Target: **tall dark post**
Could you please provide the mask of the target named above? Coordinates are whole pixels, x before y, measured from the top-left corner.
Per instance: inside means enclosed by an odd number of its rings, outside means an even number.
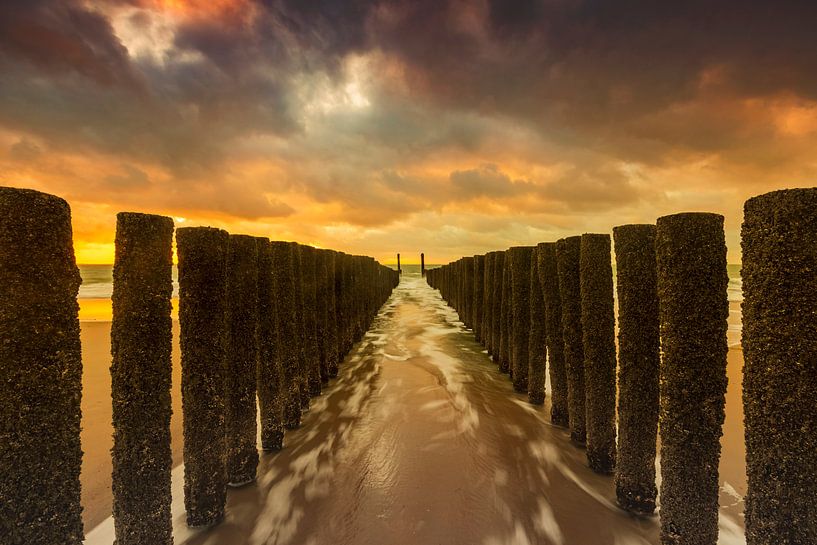
[[[300,425],[302,413],[301,406],[300,325],[296,315],[298,308],[295,278],[295,269],[296,249],[291,243],[275,241],[271,243],[271,251],[276,309],[276,321],[278,345],[276,355],[285,378],[284,396],[284,422],[287,429],[295,429]]]
[[[421,253],[421,276],[425,277],[425,266],[424,253]]]
[[[317,256],[315,247],[301,245],[302,263],[304,318],[304,350],[306,361],[306,372],[307,388],[310,396],[321,395],[320,357],[320,351],[318,346],[317,327]]]
[[[499,368],[502,373],[511,373],[512,331],[512,280],[510,250],[505,250],[502,282],[501,323],[500,347]]]
[[[742,340],[745,360],[743,382],[748,490],[746,501],[746,535],[748,545],[794,544],[817,543],[817,409],[817,322],[814,318],[817,313],[817,188],[776,191],[750,199],[745,203],[742,233],[743,263],[743,325]]]
[[[188,526],[205,526],[217,523],[223,519],[226,497],[225,358],[226,261],[229,235],[223,230],[205,227],[193,227],[177,229],[177,243],[180,295],[179,305],[184,445],[184,492]]]
[[[580,260],[580,236],[574,236],[561,239],[557,242],[556,252],[560,299],[562,312],[562,322],[564,346],[564,355],[568,385],[568,409],[571,440],[578,445],[584,445],[586,440],[585,386],[583,335],[581,319]]]
[[[82,366],[79,330],[77,295],[81,281],[73,250],[70,206],[61,198],[31,190],[0,188],[0,535],[11,544],[80,545],[83,541],[79,479],[82,455],[80,440],[80,407]]]
[[[290,242],[293,253],[294,275],[294,297],[296,329],[295,337],[299,341],[295,348],[299,363],[299,373],[298,380],[302,412],[308,410],[311,396],[309,390],[309,367],[308,362],[309,352],[307,334],[303,263],[303,253],[301,245],[295,242]]]
[[[580,264],[581,314],[584,356],[586,405],[586,441],[588,465],[594,472],[611,475],[615,467],[616,445],[616,359],[614,306],[610,236],[606,234],[583,234],[580,243]]]
[[[339,368],[338,333],[337,306],[338,306],[337,293],[338,277],[339,279],[338,264],[339,256],[338,252],[331,250],[326,250],[327,254],[327,275],[328,279],[327,294],[327,334],[325,340],[325,349],[327,353],[327,371],[329,379],[337,377]]]
[[[247,235],[230,235],[227,258],[226,357],[226,405],[225,422],[227,434],[227,478],[230,485],[239,486],[255,480],[258,461],[258,454],[256,445],[257,427],[256,383],[259,358],[258,330],[259,322],[258,277],[258,252],[255,238]]]
[[[655,225],[626,225],[613,228],[616,259],[619,333],[618,410],[618,442],[616,476],[616,494],[619,505],[631,512],[649,514],[654,512],[657,493],[655,481],[655,464],[659,395],[659,336],[658,301],[656,288]]]
[[[530,307],[529,348],[528,391],[529,401],[533,404],[543,404],[545,397],[545,380],[547,353],[546,351],[545,308],[538,272],[538,264],[535,248],[530,260]]]
[[[473,329],[476,341],[482,342],[482,306],[484,294],[484,270],[485,256],[481,255],[475,255],[473,261],[473,294],[472,313]]]
[[[397,257],[397,266],[398,274],[402,274],[401,263],[400,259],[400,255],[398,252]]]
[[[551,386],[551,422],[555,425],[569,427],[568,396],[568,382],[564,354],[564,343],[562,323],[562,314],[556,253],[556,243],[540,243],[537,247],[537,270],[542,291],[545,310],[545,326],[549,374]]]
[[[495,258],[495,252],[489,252],[484,258],[483,290],[482,309],[481,332],[481,339],[489,354],[492,354],[492,332],[491,328],[492,324],[493,288],[493,274]]]
[[[528,389],[528,360],[529,352],[528,341],[530,321],[530,305],[529,296],[532,247],[512,247],[510,251],[510,262],[512,289],[512,354],[511,359],[513,386],[516,392],[527,393]]]
[[[493,299],[491,320],[492,348],[491,354],[494,362],[498,364],[500,360],[501,348],[501,342],[504,304],[503,301],[503,286],[505,251],[497,251],[494,256],[493,279]]]
[[[463,290],[462,311],[461,315],[466,327],[473,330],[473,308],[474,298],[473,294],[474,282],[474,256],[469,256],[462,259],[463,275]]]
[[[660,402],[659,425],[661,445],[661,468],[660,515],[662,544],[716,545],[718,535],[718,470],[726,388],[727,322],[728,314],[726,256],[722,215],[700,213],[686,213],[662,217],[657,220],[656,249],[661,348],[663,356],[660,368]]]
[[[116,543],[120,545],[140,545],[144,543],[172,544],[171,493],[171,470],[172,466],[170,424],[171,417],[172,331],[171,309],[172,285],[172,245],[174,225],[170,217],[124,212],[117,215],[113,278],[111,340],[112,355],[111,384],[113,435],[112,462],[113,513]]]
[[[278,451],[283,447],[284,431],[284,410],[288,388],[281,359],[281,345],[278,337],[276,280],[273,269],[272,247],[270,241],[264,237],[258,237],[256,241],[258,258],[257,264],[258,276],[258,343],[259,347],[256,383],[261,429],[261,443],[263,451]]]

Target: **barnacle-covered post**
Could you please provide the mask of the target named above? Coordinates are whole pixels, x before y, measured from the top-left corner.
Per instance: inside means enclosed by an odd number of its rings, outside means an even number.
[[[581,319],[580,260],[580,236],[572,236],[557,241],[556,253],[559,282],[559,292],[562,314],[562,325],[564,345],[564,356],[568,385],[568,409],[571,440],[578,445],[584,445],[586,440],[585,386],[583,335]]]
[[[256,385],[259,409],[261,430],[261,446],[264,451],[278,451],[283,447],[284,431],[284,410],[288,388],[280,355],[281,347],[278,335],[278,312],[275,271],[273,269],[272,247],[269,239],[259,236],[256,240],[257,250],[258,290],[258,360],[256,378]]]
[[[473,289],[472,318],[474,335],[477,342],[482,342],[482,306],[484,294],[484,271],[485,255],[476,255],[473,259]]]
[[[496,251],[494,255],[493,278],[493,293],[491,323],[491,334],[492,338],[491,355],[494,362],[498,364],[500,360],[503,316],[503,299],[504,295],[503,290],[505,251]]]
[[[623,225],[613,229],[617,273],[619,362],[618,379],[618,443],[616,473],[615,477],[617,501],[624,509],[637,513],[650,514],[654,511],[657,492],[655,481],[655,464],[659,393],[659,335],[658,302],[656,287],[655,225]]]
[[[500,344],[499,370],[504,373],[511,373],[512,333],[512,328],[513,324],[512,319],[512,279],[510,250],[504,250],[504,257],[503,266],[502,289],[501,316],[500,321],[501,325]]]
[[[481,336],[482,342],[489,354],[492,354],[492,333],[491,329],[492,321],[493,289],[493,276],[495,252],[489,252],[484,257],[482,313],[481,326]]]
[[[580,277],[582,325],[585,375],[586,431],[587,456],[589,467],[597,473],[610,474],[614,471],[616,451],[616,359],[614,306],[610,236],[606,234],[583,234],[580,243]]]
[[[307,337],[304,274],[303,250],[301,245],[295,242],[290,242],[293,254],[294,278],[294,301],[296,329],[295,336],[297,342],[296,351],[299,363],[299,373],[298,380],[302,412],[308,410],[310,404],[308,355],[309,351]]]
[[[277,346],[276,355],[284,376],[284,422],[287,429],[295,429],[300,425],[302,413],[301,405],[300,324],[296,315],[300,306],[297,300],[295,273],[296,248],[291,243],[275,241],[271,243],[271,257],[273,273],[273,282],[276,308]]]
[[[817,543],[817,405],[817,275],[817,188],[776,191],[750,199],[745,203],[742,233],[743,324],[742,341],[744,354],[743,391],[745,422],[748,493],[746,499],[746,536],[748,545]]]
[[[77,295],[81,280],[74,256],[70,208],[64,199],[27,189],[0,188],[0,534],[6,542],[15,544],[80,545],[83,541],[79,480],[82,454],[80,442],[82,371]]]
[[[522,393],[528,393],[528,342],[530,319],[530,303],[529,299],[530,281],[530,259],[533,247],[520,247],[510,248],[510,262],[512,290],[511,307],[512,321],[511,365],[513,386],[516,391]]]
[[[317,318],[318,314],[317,291],[318,287],[317,276],[318,272],[317,251],[314,247],[301,245],[303,289],[304,321],[304,350],[306,365],[307,390],[311,396],[321,395],[320,356],[320,350],[318,344]]]
[[[139,545],[143,543],[172,544],[171,493],[171,470],[172,466],[170,424],[171,417],[172,331],[171,307],[172,287],[172,245],[174,225],[170,217],[123,212],[117,215],[113,277],[111,340],[112,363],[111,370],[112,421],[113,425],[112,472],[113,516],[116,542],[120,545]]]
[[[538,272],[538,261],[534,247],[530,261],[530,312],[528,374],[528,391],[529,401],[533,404],[543,404],[545,397],[546,367],[547,353],[546,349],[545,308]]]
[[[225,359],[226,261],[229,237],[226,231],[207,227],[191,227],[177,229],[177,244],[180,293],[179,306],[184,444],[184,494],[188,526],[205,526],[217,523],[223,519],[226,499]]]
[[[568,383],[564,355],[564,344],[562,322],[562,314],[556,254],[556,243],[550,242],[538,244],[536,252],[537,262],[537,270],[545,308],[545,327],[547,346],[548,369],[551,387],[551,422],[555,425],[569,427],[568,396]]]
[[[239,486],[255,480],[258,457],[256,442],[257,432],[257,417],[256,388],[259,357],[258,329],[259,323],[258,278],[258,252],[256,238],[245,235],[230,235],[227,257],[227,272],[226,285],[227,295],[226,318],[226,410],[225,417],[227,448],[227,478],[230,485]]]
[[[661,472],[660,509],[661,537],[663,544],[687,543],[715,545],[718,537],[719,484],[718,473],[726,386],[727,326],[728,315],[726,253],[722,216],[708,213],[682,213],[657,219],[656,250],[661,346],[659,427],[661,444]]]

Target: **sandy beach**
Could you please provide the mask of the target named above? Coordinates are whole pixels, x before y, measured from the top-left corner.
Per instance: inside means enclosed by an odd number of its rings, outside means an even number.
[[[339,544],[402,543],[503,544],[645,544],[658,542],[658,517],[636,519],[615,507],[613,479],[593,474],[586,466],[585,452],[571,445],[566,431],[549,425],[549,406],[534,407],[513,390],[506,376],[501,375],[456,316],[419,277],[405,277],[367,335],[345,361],[338,379],[315,401],[301,428],[287,434],[285,450],[262,456],[257,483],[229,492],[227,519],[207,532],[189,530],[184,523],[181,465],[174,470],[173,511],[176,544],[232,543],[237,544],[335,543]],[[741,495],[745,492],[740,385],[741,350],[731,349],[729,355],[729,387],[721,472],[721,545],[743,544]],[[85,494],[87,521],[103,516],[111,499],[100,485],[109,480],[110,462],[103,459],[104,468],[84,472],[82,481],[98,488]],[[97,388],[87,390],[85,405],[99,414],[86,414],[86,422],[108,422],[110,409],[95,401],[108,368],[86,372]],[[85,429],[86,464],[108,454],[110,429]],[[109,517],[88,535],[87,544],[112,544],[113,523]],[[174,379],[174,456],[180,451],[177,375]],[[83,341],[103,342],[107,325],[85,328]],[[94,355],[93,365],[106,361],[102,352]]]

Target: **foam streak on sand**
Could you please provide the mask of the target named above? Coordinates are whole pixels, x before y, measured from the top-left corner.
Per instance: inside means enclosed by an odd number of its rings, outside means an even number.
[[[279,453],[262,455],[256,483],[229,492],[226,521],[211,530],[188,530],[184,523],[181,467],[173,470],[173,516],[176,545],[235,544],[405,544],[428,543],[471,544],[562,544],[585,543],[617,545],[658,544],[658,518],[636,519],[615,507],[613,479],[590,472],[583,451],[571,446],[567,431],[550,425],[549,398],[544,406],[529,406],[526,395],[514,393],[507,376],[501,375],[456,315],[419,276],[405,275],[366,336],[341,365],[340,374],[313,403],[300,428],[287,433],[286,447]],[[720,542],[726,545],[744,543],[738,505],[722,501]],[[113,543],[113,522],[109,519],[88,534],[88,545]]]

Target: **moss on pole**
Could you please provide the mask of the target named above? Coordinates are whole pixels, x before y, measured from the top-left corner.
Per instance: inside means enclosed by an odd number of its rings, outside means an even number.
[[[495,252],[489,252],[484,256],[482,313],[481,326],[481,337],[482,343],[490,355],[492,352],[492,332],[491,328],[492,324],[493,286],[493,274],[495,258]]]
[[[491,321],[492,349],[491,354],[494,362],[498,364],[500,360],[501,350],[502,326],[503,322],[504,296],[503,282],[505,271],[504,263],[505,259],[505,251],[497,251],[494,256],[493,279],[493,297]]]
[[[614,470],[616,458],[616,358],[614,304],[610,236],[606,234],[583,234],[580,243],[580,281],[583,343],[585,368],[586,438],[588,465],[594,472],[611,475]]]
[[[661,477],[660,503],[661,539],[664,544],[687,543],[705,545],[716,545],[718,534],[718,470],[726,388],[727,322],[728,315],[726,253],[722,215],[701,213],[685,213],[658,218],[656,234],[657,287],[659,301],[660,335],[663,358],[660,368],[660,401],[659,424],[661,444]]]
[[[112,471],[113,514],[116,544],[121,545],[140,545],[144,543],[172,544],[171,491],[171,472],[172,466],[170,424],[171,417],[172,333],[171,307],[172,287],[172,245],[174,225],[170,217],[124,212],[117,215],[113,277],[111,339],[112,364],[111,373],[112,421],[113,426]]]
[[[659,366],[660,362],[658,304],[656,284],[655,225],[623,225],[613,229],[616,264],[618,307],[618,336],[619,358],[618,383],[618,445],[615,481],[617,501],[622,508],[638,514],[650,514],[654,512],[657,493],[655,478],[655,465],[659,399]]]
[[[545,399],[546,365],[547,356],[545,322],[545,307],[538,272],[538,262],[534,248],[530,261],[530,287],[529,291],[530,311],[528,374],[528,391],[529,401],[533,404],[543,404]]]
[[[562,315],[556,254],[556,243],[540,243],[536,249],[537,271],[545,309],[545,326],[549,375],[551,387],[551,422],[555,425],[567,427],[569,423],[568,400],[568,385],[566,368],[564,356],[564,344],[562,324]]]
[[[512,319],[512,280],[510,250],[504,251],[504,266],[503,271],[501,331],[499,369],[502,372],[511,374],[512,370],[511,363],[513,322]]]
[[[258,237],[256,241],[257,249],[258,291],[258,359],[256,377],[256,384],[261,430],[261,446],[264,451],[277,451],[283,448],[284,430],[284,407],[286,402],[287,384],[279,351],[277,298],[273,266],[272,247],[270,241],[264,237]]]
[[[300,329],[296,314],[298,310],[295,276],[295,247],[289,242],[273,241],[271,247],[274,292],[276,305],[277,348],[276,352],[279,363],[284,375],[284,423],[287,429],[294,429],[300,426],[302,413],[300,388],[301,380],[300,353]]]
[[[79,479],[82,455],[80,443],[80,410],[82,365],[80,345],[77,296],[81,279],[74,258],[70,207],[61,198],[31,190],[0,187],[0,535],[10,544],[79,545],[83,542]]]
[[[305,356],[307,388],[310,396],[317,396],[321,394],[321,372],[320,351],[318,343],[317,319],[318,315],[317,300],[317,274],[318,270],[317,255],[317,250],[310,246],[301,245],[304,307],[304,352]]]
[[[522,393],[528,393],[528,363],[529,349],[528,344],[530,320],[530,304],[529,297],[532,247],[511,247],[510,254],[512,293],[511,304],[512,320],[512,348],[511,363],[513,386],[516,391]]]
[[[226,264],[229,235],[223,230],[205,227],[178,228],[176,236],[179,274],[179,306],[184,444],[184,492],[188,526],[205,526],[217,523],[223,518],[226,498],[225,358]]]
[[[474,335],[477,342],[482,342],[482,319],[484,291],[484,273],[485,255],[476,255],[473,259],[473,279],[472,318]]]
[[[744,356],[743,387],[748,485],[746,500],[746,536],[748,545],[791,545],[817,542],[817,411],[815,405],[817,396],[817,265],[817,188],[776,191],[752,198],[745,203],[742,233],[743,324],[742,339]]]
[[[226,354],[226,402],[225,423],[227,435],[227,481],[230,485],[239,486],[255,480],[258,457],[256,442],[257,423],[256,387],[259,356],[258,329],[259,325],[258,270],[258,252],[256,238],[245,235],[230,235],[227,259]]]
[[[585,384],[583,335],[581,317],[580,262],[580,236],[574,236],[558,240],[556,249],[557,267],[562,315],[562,325],[564,345],[564,356],[568,387],[568,409],[571,440],[578,445],[584,445],[586,441]]]

